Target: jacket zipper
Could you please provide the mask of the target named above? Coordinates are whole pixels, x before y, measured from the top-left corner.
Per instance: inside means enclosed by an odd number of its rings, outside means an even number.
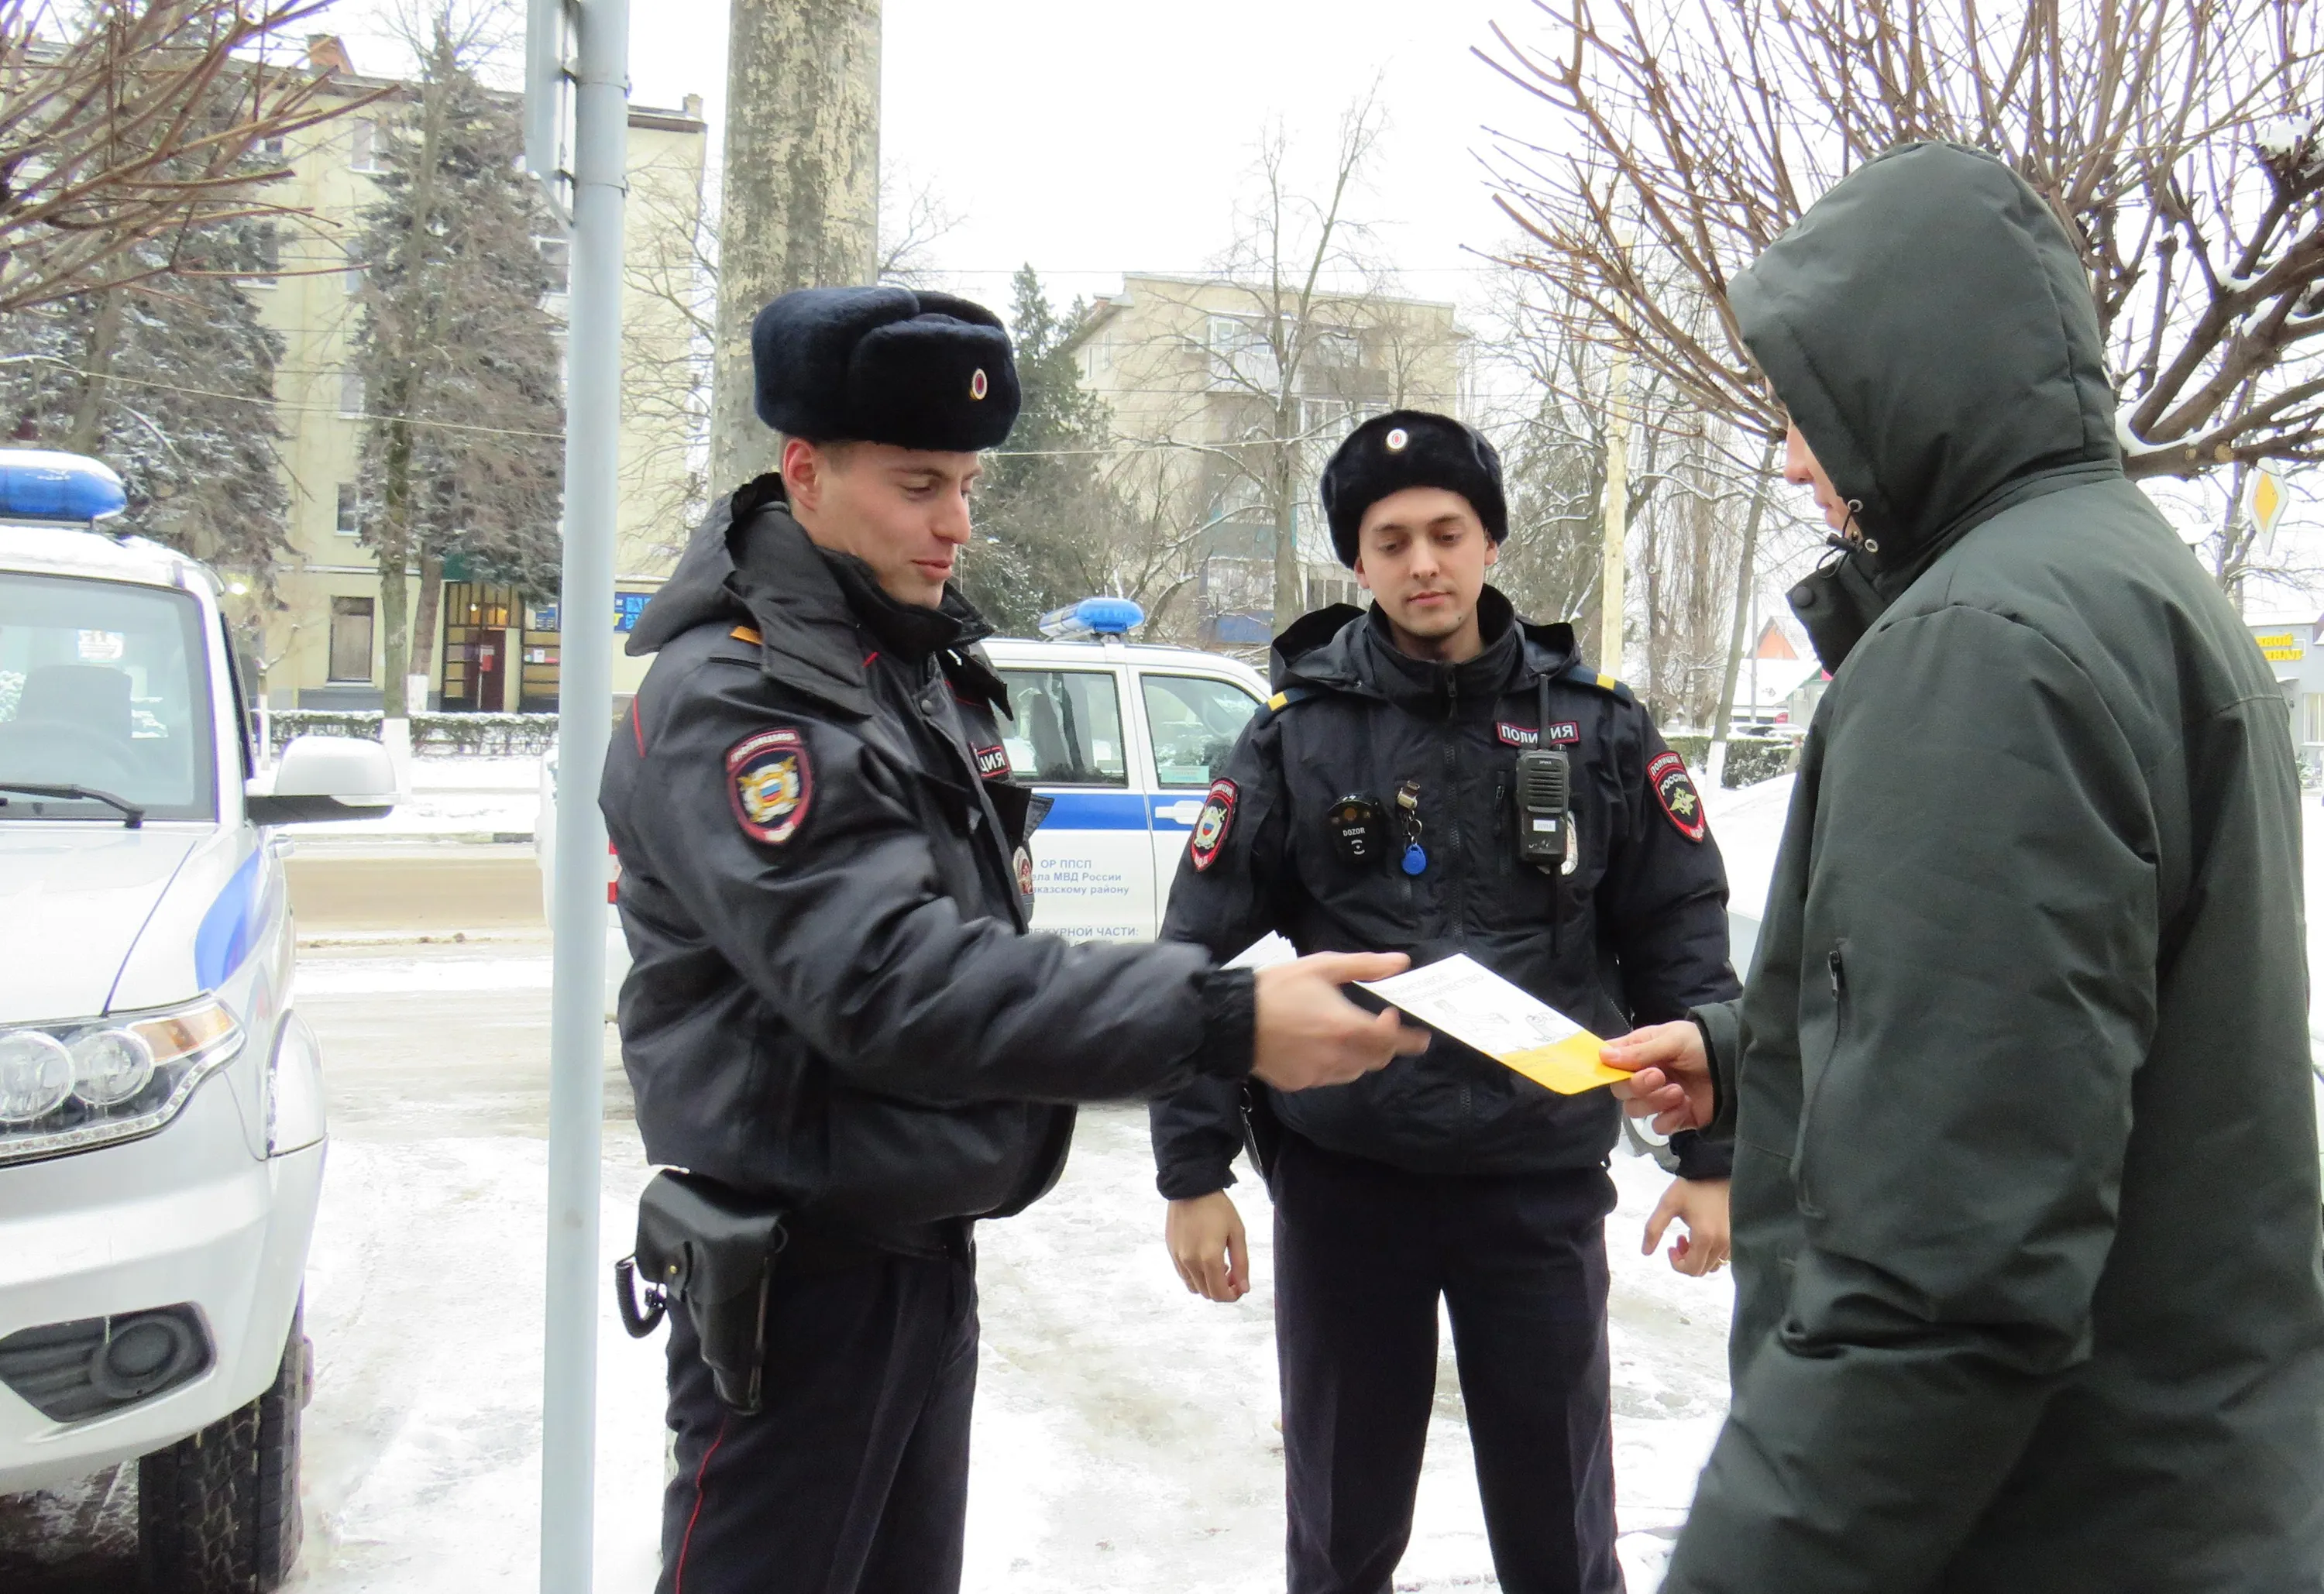
[[[1458,796],[1457,665],[1447,675],[1447,709],[1443,744],[1445,776],[1445,845],[1450,873],[1452,934],[1456,945],[1466,941],[1466,883],[1459,825]]]
[[[1813,1089],[1803,1100],[1793,1161],[1794,1176],[1801,1211],[1810,1216],[1821,1216],[1809,1175],[1807,1147],[1814,1108],[1846,1039],[1849,1018],[1848,992],[1843,943],[1827,953],[1827,968],[1834,1005],[1833,1037]]]
[[[1466,873],[1460,835],[1457,780],[1459,765],[1457,706],[1458,703],[1457,666],[1452,666],[1447,674],[1447,707],[1443,739],[1445,779],[1443,809],[1445,815],[1445,838],[1452,941],[1459,946],[1466,940]],[[1464,1080],[1460,1088],[1461,1114],[1464,1119],[1475,1115],[1471,1086]]]

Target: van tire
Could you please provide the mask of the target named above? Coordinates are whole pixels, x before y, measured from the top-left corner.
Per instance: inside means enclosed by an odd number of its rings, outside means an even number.
[[[140,1459],[138,1472],[138,1512],[141,1561],[149,1594],[242,1594],[249,1586],[244,1535],[237,1532],[237,1480],[254,1448],[255,1406],[245,1406],[171,1447]]]
[[[299,1499],[302,1411],[311,1393],[311,1344],[303,1332],[303,1302],[294,1314],[274,1384],[255,1401],[254,1447],[249,1475],[255,1489],[250,1510],[252,1588],[261,1594],[272,1594],[288,1580],[296,1564],[303,1540],[303,1518]]]
[[[302,1332],[302,1312],[295,1313],[275,1381],[260,1397],[180,1443],[140,1459],[138,1504],[141,1562],[148,1594],[271,1594],[287,1581],[300,1548],[303,1526],[298,1496],[300,1414],[308,1393],[310,1346]]]

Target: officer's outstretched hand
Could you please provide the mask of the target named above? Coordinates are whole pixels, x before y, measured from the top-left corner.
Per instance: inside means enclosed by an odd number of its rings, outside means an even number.
[[[1378,981],[1402,972],[1410,962],[1404,954],[1345,954],[1323,953],[1259,970],[1256,975],[1256,1014],[1253,1076],[1272,1087],[1287,1092],[1348,1083],[1387,1065],[1395,1056],[1425,1052],[1432,1037],[1428,1031],[1406,1024],[1394,1009],[1370,1014],[1344,997],[1338,987],[1359,981]]]
[[[1178,1275],[1189,1291],[1213,1302],[1231,1303],[1240,1299],[1251,1286],[1246,1232],[1237,1208],[1223,1190],[1203,1196],[1169,1202],[1166,1221],[1166,1243]]]
[[[1655,1129],[1665,1134],[1708,1126],[1716,1115],[1715,1096],[1702,1034],[1692,1019],[1646,1026],[1602,1045],[1601,1060],[1609,1066],[1634,1073],[1631,1079],[1609,1086],[1615,1095],[1625,1100],[1625,1111],[1633,1118],[1653,1117]]]

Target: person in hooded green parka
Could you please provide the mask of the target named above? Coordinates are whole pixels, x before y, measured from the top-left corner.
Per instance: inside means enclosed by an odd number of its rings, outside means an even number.
[[[2077,251],[2051,207],[2000,161],[1932,142],[1895,148],[1840,182],[1732,285],[1737,323],[1792,420],[1788,475],[1817,483],[1842,551],[1791,594],[1833,679],[1810,729],[1746,995],[1609,1046],[1634,1113],[1734,1132],[1732,1406],[1663,1583],[1665,1593],[2303,1591],[2324,1587],[2324,1293],[2302,913],[2300,796],[2285,702],[2237,614],[2150,502],[2126,478],[2098,319]]]

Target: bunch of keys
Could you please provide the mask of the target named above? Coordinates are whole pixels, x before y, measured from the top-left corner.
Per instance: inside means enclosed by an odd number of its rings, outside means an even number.
[[[1420,842],[1423,827],[1418,812],[1419,787],[1416,781],[1406,781],[1399,787],[1395,800],[1406,841],[1400,865],[1406,876],[1418,876],[1427,868],[1427,856]]]

